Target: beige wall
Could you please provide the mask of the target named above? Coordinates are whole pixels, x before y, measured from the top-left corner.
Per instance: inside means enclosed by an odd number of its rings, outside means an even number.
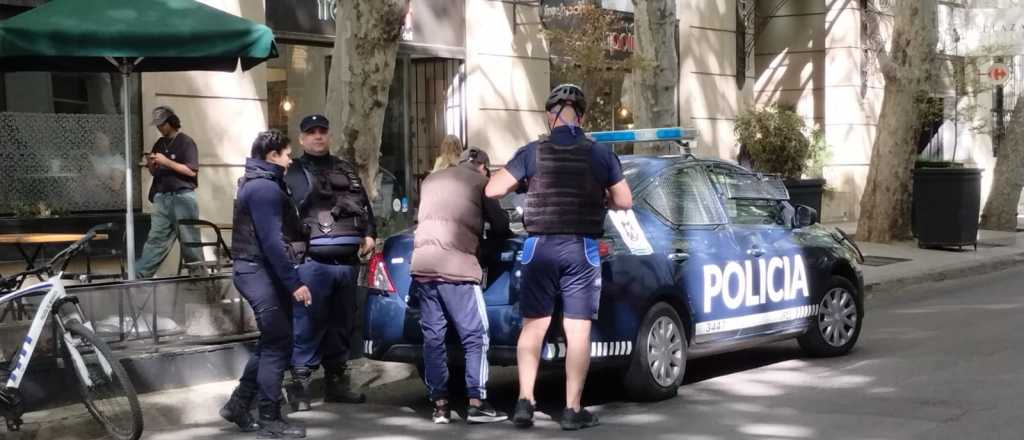
[[[700,129],[701,139],[695,154],[733,159],[738,152],[733,131],[737,114],[752,104],[754,85],[754,72],[752,59],[748,61],[748,77],[743,90],[738,89],[736,79],[736,27],[735,0],[679,0],[677,4],[677,16],[680,20],[680,75],[679,100],[682,125]]]
[[[236,181],[242,174],[251,143],[257,133],[266,129],[266,68],[261,65],[247,72],[208,72],[144,73],[142,78],[143,148],[147,152],[160,136],[156,129],[148,125],[149,115],[153,108],[160,105],[168,105],[174,108],[182,122],[182,132],[194,138],[198,147],[200,168],[197,193],[200,217],[218,223],[231,223],[231,210]],[[263,2],[247,0],[201,0],[205,3],[260,23],[264,21]],[[161,267],[160,274],[172,273],[177,267],[176,245]],[[142,178],[143,200],[151,184],[151,177],[145,169],[139,168]],[[151,204],[144,199],[144,211],[151,212]]]
[[[539,14],[539,7],[520,4],[514,7],[509,3],[486,0],[466,0],[466,33],[466,60],[467,136],[469,144],[479,146],[488,151],[494,164],[504,164],[520,146],[547,132],[543,104],[549,89],[549,68],[548,49],[543,37]]]

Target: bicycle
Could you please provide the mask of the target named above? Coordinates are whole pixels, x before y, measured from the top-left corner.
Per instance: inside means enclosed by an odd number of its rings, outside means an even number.
[[[24,407],[19,388],[47,320],[52,318],[54,338],[62,357],[57,361],[61,368],[73,368],[83,402],[92,416],[101,423],[112,437],[118,440],[138,440],[142,433],[143,423],[141,408],[134,388],[126,372],[107,344],[95,334],[90,323],[85,318],[77,297],[67,294],[61,281],[61,276],[72,258],[96,235],[91,229],[80,239],[56,255],[45,265],[0,279],[0,306],[28,297],[45,295],[39,305],[21,348],[12,358],[7,369],[6,384],[0,388],[0,417],[5,418],[8,431],[19,431],[23,422]],[[46,281],[23,289],[19,289],[27,277],[44,274],[50,276]],[[61,269],[54,273],[55,266]]]

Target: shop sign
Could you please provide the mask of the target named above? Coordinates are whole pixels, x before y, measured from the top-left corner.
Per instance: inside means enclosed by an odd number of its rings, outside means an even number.
[[[953,25],[961,39],[957,44],[961,54],[974,55],[1011,55],[1024,53],[1024,0],[975,0],[968,3],[968,7],[953,12]]]

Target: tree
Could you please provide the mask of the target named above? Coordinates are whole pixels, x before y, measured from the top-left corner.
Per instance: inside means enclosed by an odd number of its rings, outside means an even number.
[[[1018,225],[1018,208],[1024,183],[1021,178],[1021,173],[1024,168],[1024,95],[1018,95],[1012,112],[1011,119],[1004,141],[999,150],[990,194],[981,217],[981,227],[987,229],[1009,231],[1015,231]]]
[[[589,2],[582,2],[574,9],[578,14],[571,17],[552,17],[545,19],[550,24],[545,30],[553,54],[551,66],[551,80],[553,84],[574,83],[582,87],[587,96],[588,106],[584,127],[586,131],[611,130],[613,119],[619,106],[624,78],[630,70],[639,67],[634,55],[610,56],[609,35],[615,30],[617,17],[611,12],[595,6]]]
[[[887,46],[883,44],[880,30],[883,14],[867,12],[865,19],[872,30],[868,35],[876,55],[879,69],[885,81],[883,104],[878,119],[878,131],[873,147],[865,189],[861,201],[861,209],[857,232],[857,239],[874,242],[888,242],[910,236],[912,173],[916,156],[916,140],[920,126],[915,96],[927,87],[930,71],[934,64],[937,40],[935,9],[934,3],[918,0],[892,0],[892,31]]]
[[[326,117],[335,123],[335,138],[340,141],[337,153],[355,163],[370,199],[377,197],[376,178],[379,167],[379,156],[383,124],[390,86],[393,79],[403,22],[411,0],[338,0],[336,19],[337,28],[328,87]]]
[[[633,69],[629,77],[633,87],[632,103],[635,125],[642,128],[675,126],[679,124],[679,116],[676,104],[677,94],[676,89],[679,80],[678,53],[676,38],[678,23],[675,14],[677,2],[668,0],[633,0],[638,58],[645,60],[657,60],[646,68]],[[673,152],[667,144],[637,144],[635,152],[639,154],[664,154]]]

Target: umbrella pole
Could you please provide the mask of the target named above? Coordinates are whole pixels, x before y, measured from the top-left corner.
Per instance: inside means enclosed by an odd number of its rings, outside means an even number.
[[[126,171],[125,187],[126,191],[126,213],[125,238],[126,242],[125,253],[128,281],[136,280],[135,261],[135,247],[133,195],[133,167],[134,167],[131,144],[130,104],[129,83],[131,79],[131,65],[128,60],[124,60],[121,68],[123,77],[122,86],[122,109],[124,116],[125,151]]]

